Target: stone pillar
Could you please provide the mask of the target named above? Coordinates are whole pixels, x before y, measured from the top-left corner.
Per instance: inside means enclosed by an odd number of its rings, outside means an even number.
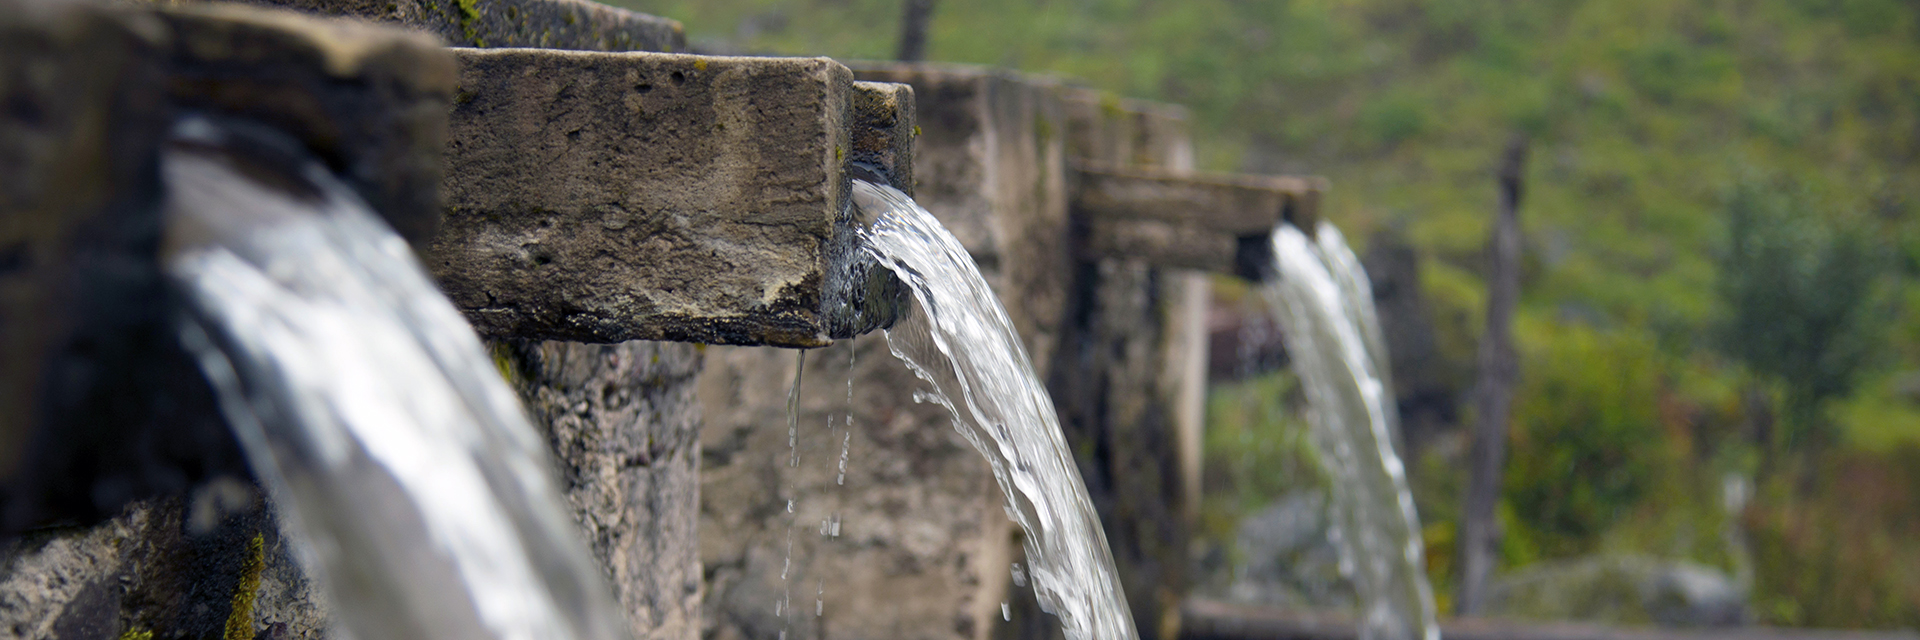
[[[1086,249],[1084,235],[1075,239],[1075,282],[1049,386],[1087,486],[1100,512],[1137,627],[1143,638],[1170,638],[1177,635],[1179,602],[1184,595],[1190,529],[1197,487],[1199,430],[1204,408],[1204,308],[1209,282],[1203,273],[1157,267],[1140,259],[1097,257]],[[1122,100],[1078,89],[1068,94],[1069,152],[1079,159],[1112,166],[1192,171],[1192,150],[1185,132],[1185,113],[1177,108]],[[1029,632],[1045,625],[1027,625]]]
[[[698,448],[700,413],[692,382],[700,369],[701,357],[695,345],[638,341],[607,345],[551,341],[494,342],[495,360],[520,394],[534,422],[543,431],[560,464],[562,486],[571,509],[629,619],[637,640],[691,639],[698,635],[701,574],[697,558]]]
[[[798,434],[789,448],[787,404],[797,353],[780,349],[711,347],[699,385],[707,422],[703,443],[701,555],[707,573],[706,632],[709,638],[834,638],[985,639],[1000,627],[1018,541],[987,463],[956,433],[944,408],[911,400],[920,382],[890,354],[882,336],[867,336],[808,353],[797,415]],[[998,71],[954,66],[855,66],[856,78],[912,85],[920,134],[913,155],[916,198],[958,236],[987,275],[1043,372],[1056,342],[1067,275],[1063,121],[1054,86]],[[840,484],[842,451],[846,460],[845,484]]]

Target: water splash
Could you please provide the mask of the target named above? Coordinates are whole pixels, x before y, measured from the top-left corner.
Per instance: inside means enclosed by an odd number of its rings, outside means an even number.
[[[947,407],[959,432],[988,460],[1003,492],[1008,514],[1025,532],[1025,549],[1035,594],[1043,610],[1058,615],[1068,640],[1130,640],[1137,637],[1104,533],[1064,439],[1050,398],[1039,381],[1009,318],[964,248],[934,217],[896,189],[855,180],[852,193],[856,204],[877,219],[865,233],[865,251],[912,289],[920,311],[886,333],[890,350],[932,387],[929,392],[917,392],[915,398]]]
[[[360,640],[496,638],[506,640],[627,638],[626,622],[562,503],[544,444],[465,320],[435,287],[406,244],[321,166],[272,136],[195,119],[184,122],[160,163],[168,191],[166,269],[191,309],[181,335],[211,381],[255,473],[266,484],[310,574],[327,587],[339,622]]]
[[[1369,639],[1439,638],[1432,593],[1425,576],[1418,520],[1395,443],[1398,419],[1388,385],[1387,362],[1364,271],[1333,225],[1324,223],[1317,229],[1318,243],[1288,223],[1272,232],[1275,274],[1260,289],[1286,328],[1281,337],[1306,393],[1310,437],[1330,475],[1335,542],[1341,550],[1343,570],[1350,577],[1360,601],[1360,636]]]

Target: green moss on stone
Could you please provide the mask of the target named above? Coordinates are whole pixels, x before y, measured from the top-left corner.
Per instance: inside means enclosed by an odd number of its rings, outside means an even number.
[[[458,18],[464,37],[475,46],[484,47],[484,42],[479,36],[476,24],[481,16],[478,6],[478,0],[455,0],[459,11]]]
[[[257,533],[248,543],[240,574],[231,599],[231,610],[226,622],[223,640],[254,640],[253,610],[261,580],[265,557],[263,535]]]

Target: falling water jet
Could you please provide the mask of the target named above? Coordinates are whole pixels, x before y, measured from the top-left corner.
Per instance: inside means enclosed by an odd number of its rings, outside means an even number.
[[[166,269],[192,310],[181,336],[208,376],[250,463],[269,490],[311,573],[327,588],[345,627],[362,640],[457,638],[613,640],[628,637],[626,624],[572,522],[552,477],[545,447],[464,319],[437,290],[404,241],[371,214],[357,196],[287,139],[257,126],[195,118],[184,120],[160,158],[167,191]]]
[[[1132,640],[1137,635],[1103,530],[1063,436],[1050,398],[1040,382],[1003,306],[997,301],[964,248],[934,217],[896,189],[855,180],[852,187],[855,204],[875,219],[863,232],[867,256],[892,272],[912,290],[921,312],[886,332],[890,350],[932,388],[914,396],[947,408],[957,430],[988,460],[1005,498],[1007,514],[1025,531],[1025,549],[1035,594],[1043,610],[1058,615],[1068,640]]]
[[[1417,517],[1396,446],[1397,417],[1387,382],[1388,373],[1365,275],[1333,225],[1323,222],[1317,229],[1318,242],[1288,222],[1277,226],[1271,236],[1273,263],[1260,291],[1284,326],[1281,337],[1306,393],[1310,438],[1330,474],[1335,542],[1341,553],[1343,570],[1351,580],[1360,601],[1360,638],[1384,640],[1439,638],[1431,589],[1426,579]]]

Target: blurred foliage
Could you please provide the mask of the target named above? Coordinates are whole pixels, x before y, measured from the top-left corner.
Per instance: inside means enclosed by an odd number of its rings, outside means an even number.
[[[1822,433],[1820,410],[1825,403],[1851,393],[1861,374],[1884,347],[1888,310],[1880,290],[1886,270],[1875,243],[1859,227],[1842,227],[1815,214],[1816,208],[1796,191],[1747,178],[1732,188],[1724,213],[1728,236],[1719,258],[1719,292],[1728,310],[1716,327],[1718,347],[1760,375],[1779,382],[1785,391],[1786,422],[1771,435],[1771,450],[1812,452],[1831,438]]]
[[[1777,624],[1831,627],[1920,627],[1920,576],[1888,567],[1920,567],[1920,550],[1912,543],[1920,537],[1920,515],[1913,506],[1920,503],[1920,446],[1907,443],[1883,456],[1852,452],[1830,456],[1822,462],[1821,484],[1810,496],[1785,492],[1748,510],[1745,521],[1752,536],[1757,579],[1752,597],[1761,619]]]
[[[1911,625],[1920,587],[1919,480],[1895,471],[1920,467],[1920,286],[1920,61],[1920,7],[1902,0],[979,0],[939,3],[931,25],[929,59],[994,65],[1067,76],[1105,90],[1189,105],[1203,169],[1317,173],[1332,179],[1326,214],[1355,239],[1384,224],[1402,227],[1419,250],[1441,358],[1470,371],[1484,306],[1482,249],[1495,202],[1492,169],[1502,143],[1517,130],[1535,141],[1522,214],[1527,256],[1517,334],[1523,359],[1505,523],[1504,569],[1593,550],[1688,558],[1732,570],[1721,536],[1730,520],[1719,498],[1721,479],[1759,472],[1764,434],[1824,425],[1824,449],[1799,465],[1811,474],[1789,486],[1768,479],[1739,521],[1752,539],[1759,620],[1776,624]],[[614,0],[684,22],[696,49],[881,59],[894,50],[899,0]],[[1210,489],[1225,481],[1239,494],[1209,497],[1209,528],[1231,530],[1230,515],[1313,477],[1279,403],[1289,385],[1278,377],[1215,389],[1206,454]],[[1440,599],[1446,601],[1464,441],[1441,438],[1410,465]],[[1881,247],[1895,276],[1874,288],[1869,245]]]
[[[1207,429],[1203,446],[1203,499],[1200,535],[1221,545],[1233,539],[1240,519],[1297,490],[1319,490],[1325,486],[1325,476],[1307,438],[1306,423],[1298,412],[1303,394],[1296,376],[1282,370],[1216,386],[1209,395],[1207,410]]]
[[[1660,352],[1648,338],[1623,331],[1598,331],[1575,324],[1546,323],[1546,327],[1523,332],[1523,375],[1514,412],[1504,493],[1517,521],[1507,528],[1508,545],[1530,547],[1518,560],[1540,557],[1568,557],[1594,551],[1602,534],[1649,494],[1679,459],[1664,431],[1657,399],[1665,392]]]

